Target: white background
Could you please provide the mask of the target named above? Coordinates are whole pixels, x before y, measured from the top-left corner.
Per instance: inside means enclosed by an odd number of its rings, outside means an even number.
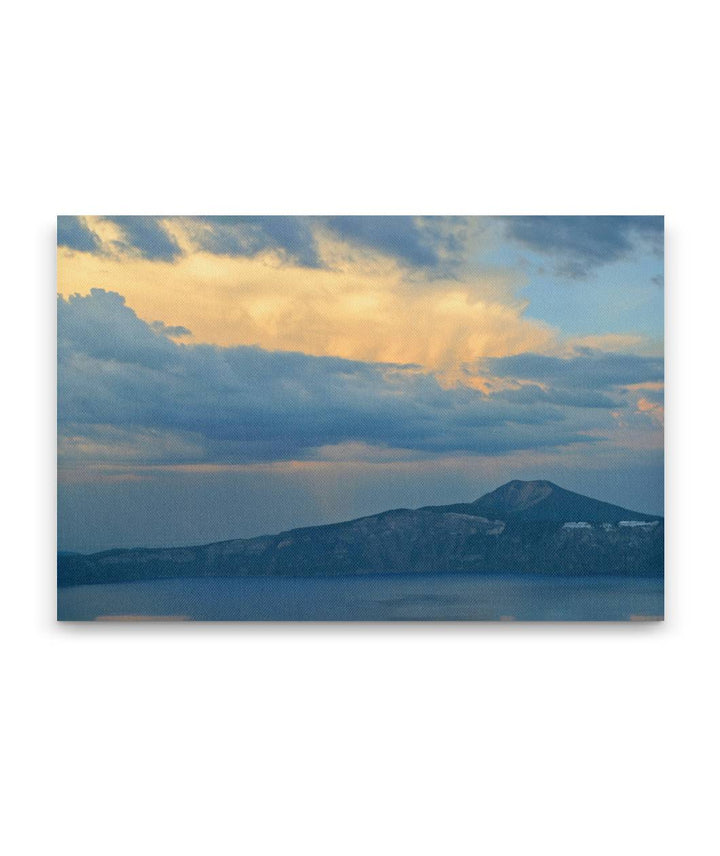
[[[2,254],[3,290],[3,457],[2,711],[3,851],[12,854],[465,854],[704,854],[718,851],[717,813],[718,427],[718,221],[717,28],[709,2],[390,3],[95,3],[13,4],[3,12]],[[54,434],[55,400],[54,217],[58,213],[665,213],[667,229],[667,622],[653,625],[60,626],[54,622]]]

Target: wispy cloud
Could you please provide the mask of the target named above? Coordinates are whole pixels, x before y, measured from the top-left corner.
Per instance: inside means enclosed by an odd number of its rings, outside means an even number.
[[[324,267],[319,255],[312,218],[279,216],[214,216],[181,218],[181,222],[193,246],[200,251],[223,256],[252,258],[264,253],[274,253],[280,261],[308,268]]]
[[[84,217],[60,215],[57,219],[57,246],[74,250],[91,253],[99,251],[101,247],[101,242],[97,234],[89,228]]]
[[[119,242],[120,246],[128,250],[138,253],[142,258],[160,261],[174,261],[183,253],[177,242],[165,227],[162,218],[147,216],[109,216],[105,219],[119,227],[123,235],[123,240]]]
[[[644,243],[651,252],[661,255],[663,246],[663,217],[655,216],[517,216],[503,218],[507,237],[548,258],[558,273],[574,278],[585,277],[597,268],[619,260],[631,254],[638,242]]]
[[[339,241],[361,252],[371,252],[391,259],[401,266],[423,270],[426,276],[445,276],[462,262],[468,225],[465,218],[398,216],[192,216],[171,218],[160,216],[106,216],[94,219],[114,224],[120,231],[120,237],[106,242],[101,235],[102,229],[94,231],[82,217],[60,217],[58,245],[92,253],[124,252],[154,261],[175,261],[185,252],[202,252],[220,256],[253,258],[265,254],[274,255],[277,262],[308,268],[327,268],[328,260],[323,258],[319,239]],[[182,231],[186,246],[184,250],[168,223],[172,221],[175,228]]]

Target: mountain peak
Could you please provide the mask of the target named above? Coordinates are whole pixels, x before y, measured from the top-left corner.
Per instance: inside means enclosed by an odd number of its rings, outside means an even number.
[[[493,507],[499,513],[505,514],[523,511],[536,505],[551,496],[554,490],[562,490],[549,481],[541,480],[530,481],[512,480],[480,498],[473,504]]]
[[[600,523],[616,523],[622,520],[633,520],[644,521],[661,519],[657,516],[646,515],[575,493],[546,480],[523,481],[513,480],[478,499],[472,505],[476,513],[490,518],[519,520],[530,522],[582,521]]]

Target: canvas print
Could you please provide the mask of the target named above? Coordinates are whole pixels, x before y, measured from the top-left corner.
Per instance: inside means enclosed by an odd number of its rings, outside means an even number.
[[[59,620],[298,620],[348,621],[431,620],[599,621],[659,620],[664,616],[663,403],[664,225],[660,216],[62,216],[57,221],[58,485],[57,607]]]

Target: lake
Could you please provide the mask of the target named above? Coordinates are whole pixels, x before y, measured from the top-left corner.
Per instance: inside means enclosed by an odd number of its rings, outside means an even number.
[[[664,617],[663,578],[580,577],[455,574],[411,574],[334,577],[256,577],[177,579],[58,588],[58,620],[69,620],[174,618],[201,621],[249,621],[272,620],[311,621],[463,620],[588,621],[654,620]]]

